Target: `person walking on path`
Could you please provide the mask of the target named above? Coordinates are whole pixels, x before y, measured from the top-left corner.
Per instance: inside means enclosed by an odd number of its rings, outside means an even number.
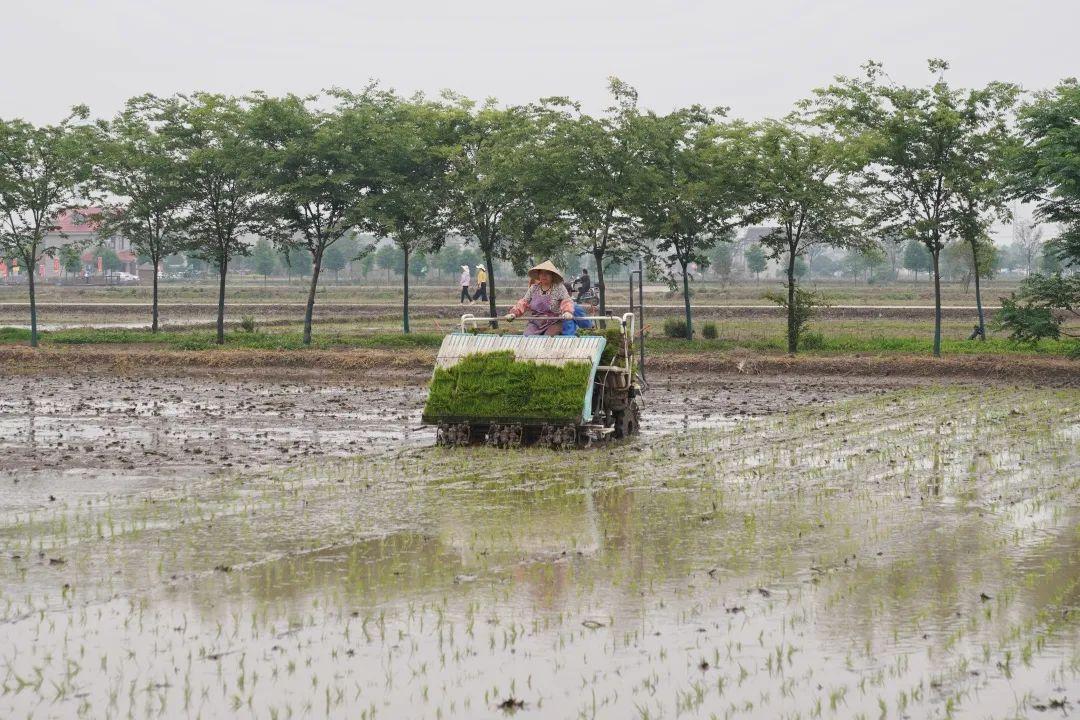
[[[462,273],[461,271],[459,282],[461,286],[460,303],[458,304],[471,303],[472,301],[472,297],[470,291],[471,279],[469,265],[462,265]]]
[[[487,293],[487,281],[488,277],[486,269],[483,265],[476,265],[476,281],[478,289],[473,299],[474,301],[481,300],[485,302],[488,300]]]

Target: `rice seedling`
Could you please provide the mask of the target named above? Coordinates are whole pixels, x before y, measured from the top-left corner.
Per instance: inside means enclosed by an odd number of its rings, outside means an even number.
[[[572,422],[583,414],[582,401],[591,378],[591,367],[586,363],[568,363],[562,367],[515,360],[513,351],[476,354],[466,357],[450,368],[436,368],[430,387],[424,414],[425,421],[451,420],[463,418],[506,419],[534,419]]]

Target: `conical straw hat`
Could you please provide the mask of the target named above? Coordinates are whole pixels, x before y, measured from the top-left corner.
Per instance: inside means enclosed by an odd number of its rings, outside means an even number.
[[[558,284],[563,282],[563,275],[553,263],[549,260],[535,266],[528,271],[529,277],[534,280],[536,280],[538,271],[545,270],[556,276]]]

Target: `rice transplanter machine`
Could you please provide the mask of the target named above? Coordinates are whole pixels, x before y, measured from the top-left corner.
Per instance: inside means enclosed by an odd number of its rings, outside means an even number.
[[[445,337],[438,352],[428,402],[423,415],[423,423],[437,426],[437,444],[453,446],[482,443],[502,447],[539,444],[559,448],[582,447],[598,441],[623,438],[638,433],[643,406],[642,385],[635,363],[633,343],[636,315],[628,313],[621,316],[591,316],[580,319],[606,323],[611,329],[593,334],[562,336],[499,334],[479,331],[481,326],[493,325],[499,319],[463,314],[458,330]],[[476,363],[480,355],[497,352],[507,362],[494,369]],[[555,389],[544,385],[556,385],[563,402],[559,407],[545,403]],[[471,377],[465,374],[469,365],[484,368]],[[484,402],[482,397],[491,391],[501,395]]]

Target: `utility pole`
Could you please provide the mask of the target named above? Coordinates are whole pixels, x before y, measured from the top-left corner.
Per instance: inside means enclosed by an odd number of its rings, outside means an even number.
[[[642,260],[639,257],[637,270],[629,270],[630,288],[630,312],[635,313],[634,288],[634,276],[637,275],[638,283],[637,282],[638,296],[637,311],[639,319],[638,324],[639,329],[638,336],[640,352],[639,372],[643,381],[645,378],[645,350],[644,317],[643,285],[644,281]]]

